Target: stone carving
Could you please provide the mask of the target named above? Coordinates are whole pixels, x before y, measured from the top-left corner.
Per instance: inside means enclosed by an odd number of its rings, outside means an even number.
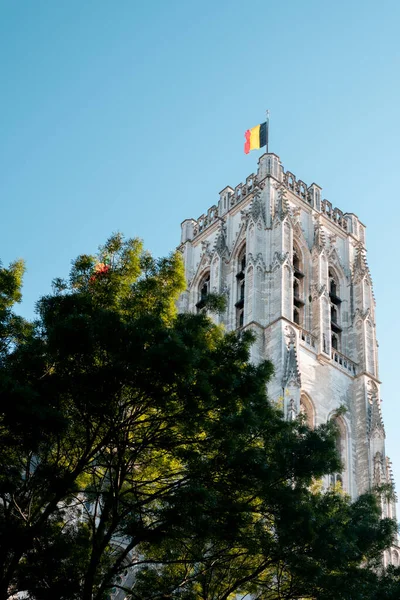
[[[285,328],[285,334],[288,339],[288,343],[290,344],[294,344],[296,341],[296,333],[293,327],[287,326]]]
[[[266,227],[266,221],[265,208],[261,199],[261,190],[258,188],[254,195],[252,203],[247,215],[252,218],[255,223],[260,219]]]
[[[256,267],[261,269],[264,273],[267,269],[266,268],[265,262],[264,262],[262,253],[260,251],[254,258],[254,256],[250,251],[247,256],[247,263],[248,265],[252,265]]]
[[[295,402],[293,398],[291,398],[288,404],[287,413],[287,418],[289,421],[293,421],[297,417],[297,413],[295,405]]]
[[[210,252],[210,241],[208,240],[203,240],[201,243],[201,250],[202,248],[201,254],[209,254]]]
[[[324,296],[329,299],[328,289],[327,291],[327,286],[324,284],[320,286],[317,284],[313,284],[311,287],[311,292],[312,300],[314,301],[319,299]]]
[[[326,245],[326,241],[325,236],[323,229],[319,220],[316,220],[314,226],[314,231],[313,250],[314,250],[319,254],[323,251]]]
[[[349,280],[349,276],[347,275],[341,259],[338,253],[336,248],[331,246],[327,253],[327,257],[330,265],[334,267],[340,277]],[[350,273],[348,268],[346,272]]]
[[[282,387],[285,388],[290,384],[300,388],[301,384],[301,379],[297,357],[296,346],[296,334],[293,328],[287,326],[285,330],[287,336],[289,339],[285,360],[284,371],[282,382]]]
[[[381,485],[385,481],[383,465],[383,458],[381,453],[377,451],[374,457],[374,484],[377,485]]]
[[[301,214],[301,209],[297,207],[293,207],[290,212],[291,214],[292,219],[294,222],[298,222],[299,219]]]
[[[370,381],[368,383],[368,433],[370,438],[374,437],[382,439],[385,439],[385,432],[382,415],[379,397],[377,388],[374,382]]]
[[[290,209],[289,204],[287,198],[287,193],[285,188],[281,185],[276,188],[277,190],[277,198],[275,203],[274,220],[274,226],[277,226],[280,222],[284,220],[286,216],[290,214]]]
[[[221,219],[219,232],[218,232],[214,248],[218,255],[222,257],[223,256],[228,256],[229,252],[228,253],[227,238],[226,225],[225,220]]]
[[[270,268],[271,271],[275,271],[277,269],[282,267],[286,262],[292,271],[293,268],[289,263],[289,254],[288,252],[284,253],[275,252],[274,255],[273,262]]]
[[[371,320],[371,312],[369,307],[364,311],[359,308],[357,308],[354,314],[354,320],[366,322],[367,320],[371,321],[371,325],[375,326],[375,324]]]
[[[356,253],[355,258],[353,264],[353,277],[354,283],[357,283],[363,279],[367,274],[370,279],[369,270],[365,254],[365,251],[362,243],[358,242],[356,245]]]

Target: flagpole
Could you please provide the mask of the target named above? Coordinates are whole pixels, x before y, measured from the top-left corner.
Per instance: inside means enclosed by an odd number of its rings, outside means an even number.
[[[270,112],[268,109],[266,112],[266,149],[267,155],[269,152],[269,120]]]

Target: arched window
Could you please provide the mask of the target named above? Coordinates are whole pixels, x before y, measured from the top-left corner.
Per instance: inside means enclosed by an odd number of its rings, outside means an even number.
[[[301,326],[303,325],[304,315],[304,286],[303,281],[304,277],[302,255],[297,245],[293,245],[293,315],[293,321],[297,324]]]
[[[293,266],[296,274],[297,271],[297,275],[300,271],[302,274],[302,266],[301,255],[297,247],[297,246],[294,245],[293,250]]]
[[[341,304],[340,294],[339,279],[334,269],[329,267],[328,273],[329,283],[329,294],[332,302],[336,304]]]
[[[245,273],[246,263],[246,246],[244,245],[241,250],[238,256],[238,273],[241,272]]]
[[[244,323],[244,307],[245,295],[246,273],[246,261],[247,257],[246,252],[246,245],[244,244],[241,249],[237,256],[237,272],[236,276],[237,282],[237,293],[235,307],[236,305],[236,327],[242,327]]]
[[[337,284],[335,280],[336,279],[330,278],[330,294],[333,295],[337,295]]]
[[[205,273],[201,279],[198,288],[198,300],[196,304],[197,312],[203,312],[204,310],[206,299],[210,291],[210,272]]]
[[[339,339],[337,334],[332,332],[331,337],[331,344],[333,349],[339,351]]]
[[[300,399],[300,414],[304,416],[306,423],[310,428],[314,428],[315,422],[315,414],[314,407],[310,399],[303,392]]]
[[[340,290],[339,283],[339,279],[335,271],[330,267],[328,271],[329,286],[330,308],[331,334],[331,339],[332,351],[341,351],[341,336],[342,330],[340,322],[340,306],[342,301],[339,295]]]

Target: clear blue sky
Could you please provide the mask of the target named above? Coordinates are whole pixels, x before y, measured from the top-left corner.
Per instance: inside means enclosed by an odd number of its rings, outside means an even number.
[[[165,255],[179,243],[181,220],[200,215],[217,200],[219,191],[227,185],[235,186],[256,169],[259,152],[243,155],[243,132],[263,120],[266,107],[271,110],[270,150],[280,155],[285,167],[309,184],[314,181],[323,187],[324,196],[345,212],[355,212],[367,226],[368,259],[374,281],[384,411],[388,454],[392,459],[400,493],[400,402],[398,381],[400,326],[399,224],[400,102],[399,0],[280,1],[258,0],[169,0],[137,1],[73,0],[66,2],[0,0],[0,256],[5,264],[20,256],[28,261],[21,312],[31,318],[37,297],[49,291],[52,278],[67,275],[71,259],[82,252],[93,252],[113,230],[140,237],[155,255]]]

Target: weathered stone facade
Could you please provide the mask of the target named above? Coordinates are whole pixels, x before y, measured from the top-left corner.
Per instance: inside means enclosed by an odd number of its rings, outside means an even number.
[[[284,169],[277,155],[269,153],[260,157],[257,171],[235,188],[227,187],[221,192],[219,202],[196,220],[187,218],[182,224],[181,250],[184,258],[188,286],[180,301],[180,311],[201,311],[203,304],[202,300],[209,291],[227,295],[226,314],[212,316],[229,330],[239,328],[252,329],[258,338],[252,349],[252,360],[270,359],[276,369],[268,391],[271,398],[281,404],[288,419],[304,411],[311,426],[336,418],[341,434],[338,444],[344,467],[343,472],[332,477],[333,482],[340,481],[345,491],[353,498],[377,484],[392,481],[390,462],[385,453],[385,434],[382,420],[375,319],[375,304],[371,278],[366,260],[365,227],[353,213],[343,213],[321,197],[321,189],[315,182],[309,186]],[[383,515],[395,517],[395,503],[383,501],[382,506]],[[399,556],[394,548],[391,559],[398,564]],[[336,412],[343,405],[347,411],[337,417]]]

